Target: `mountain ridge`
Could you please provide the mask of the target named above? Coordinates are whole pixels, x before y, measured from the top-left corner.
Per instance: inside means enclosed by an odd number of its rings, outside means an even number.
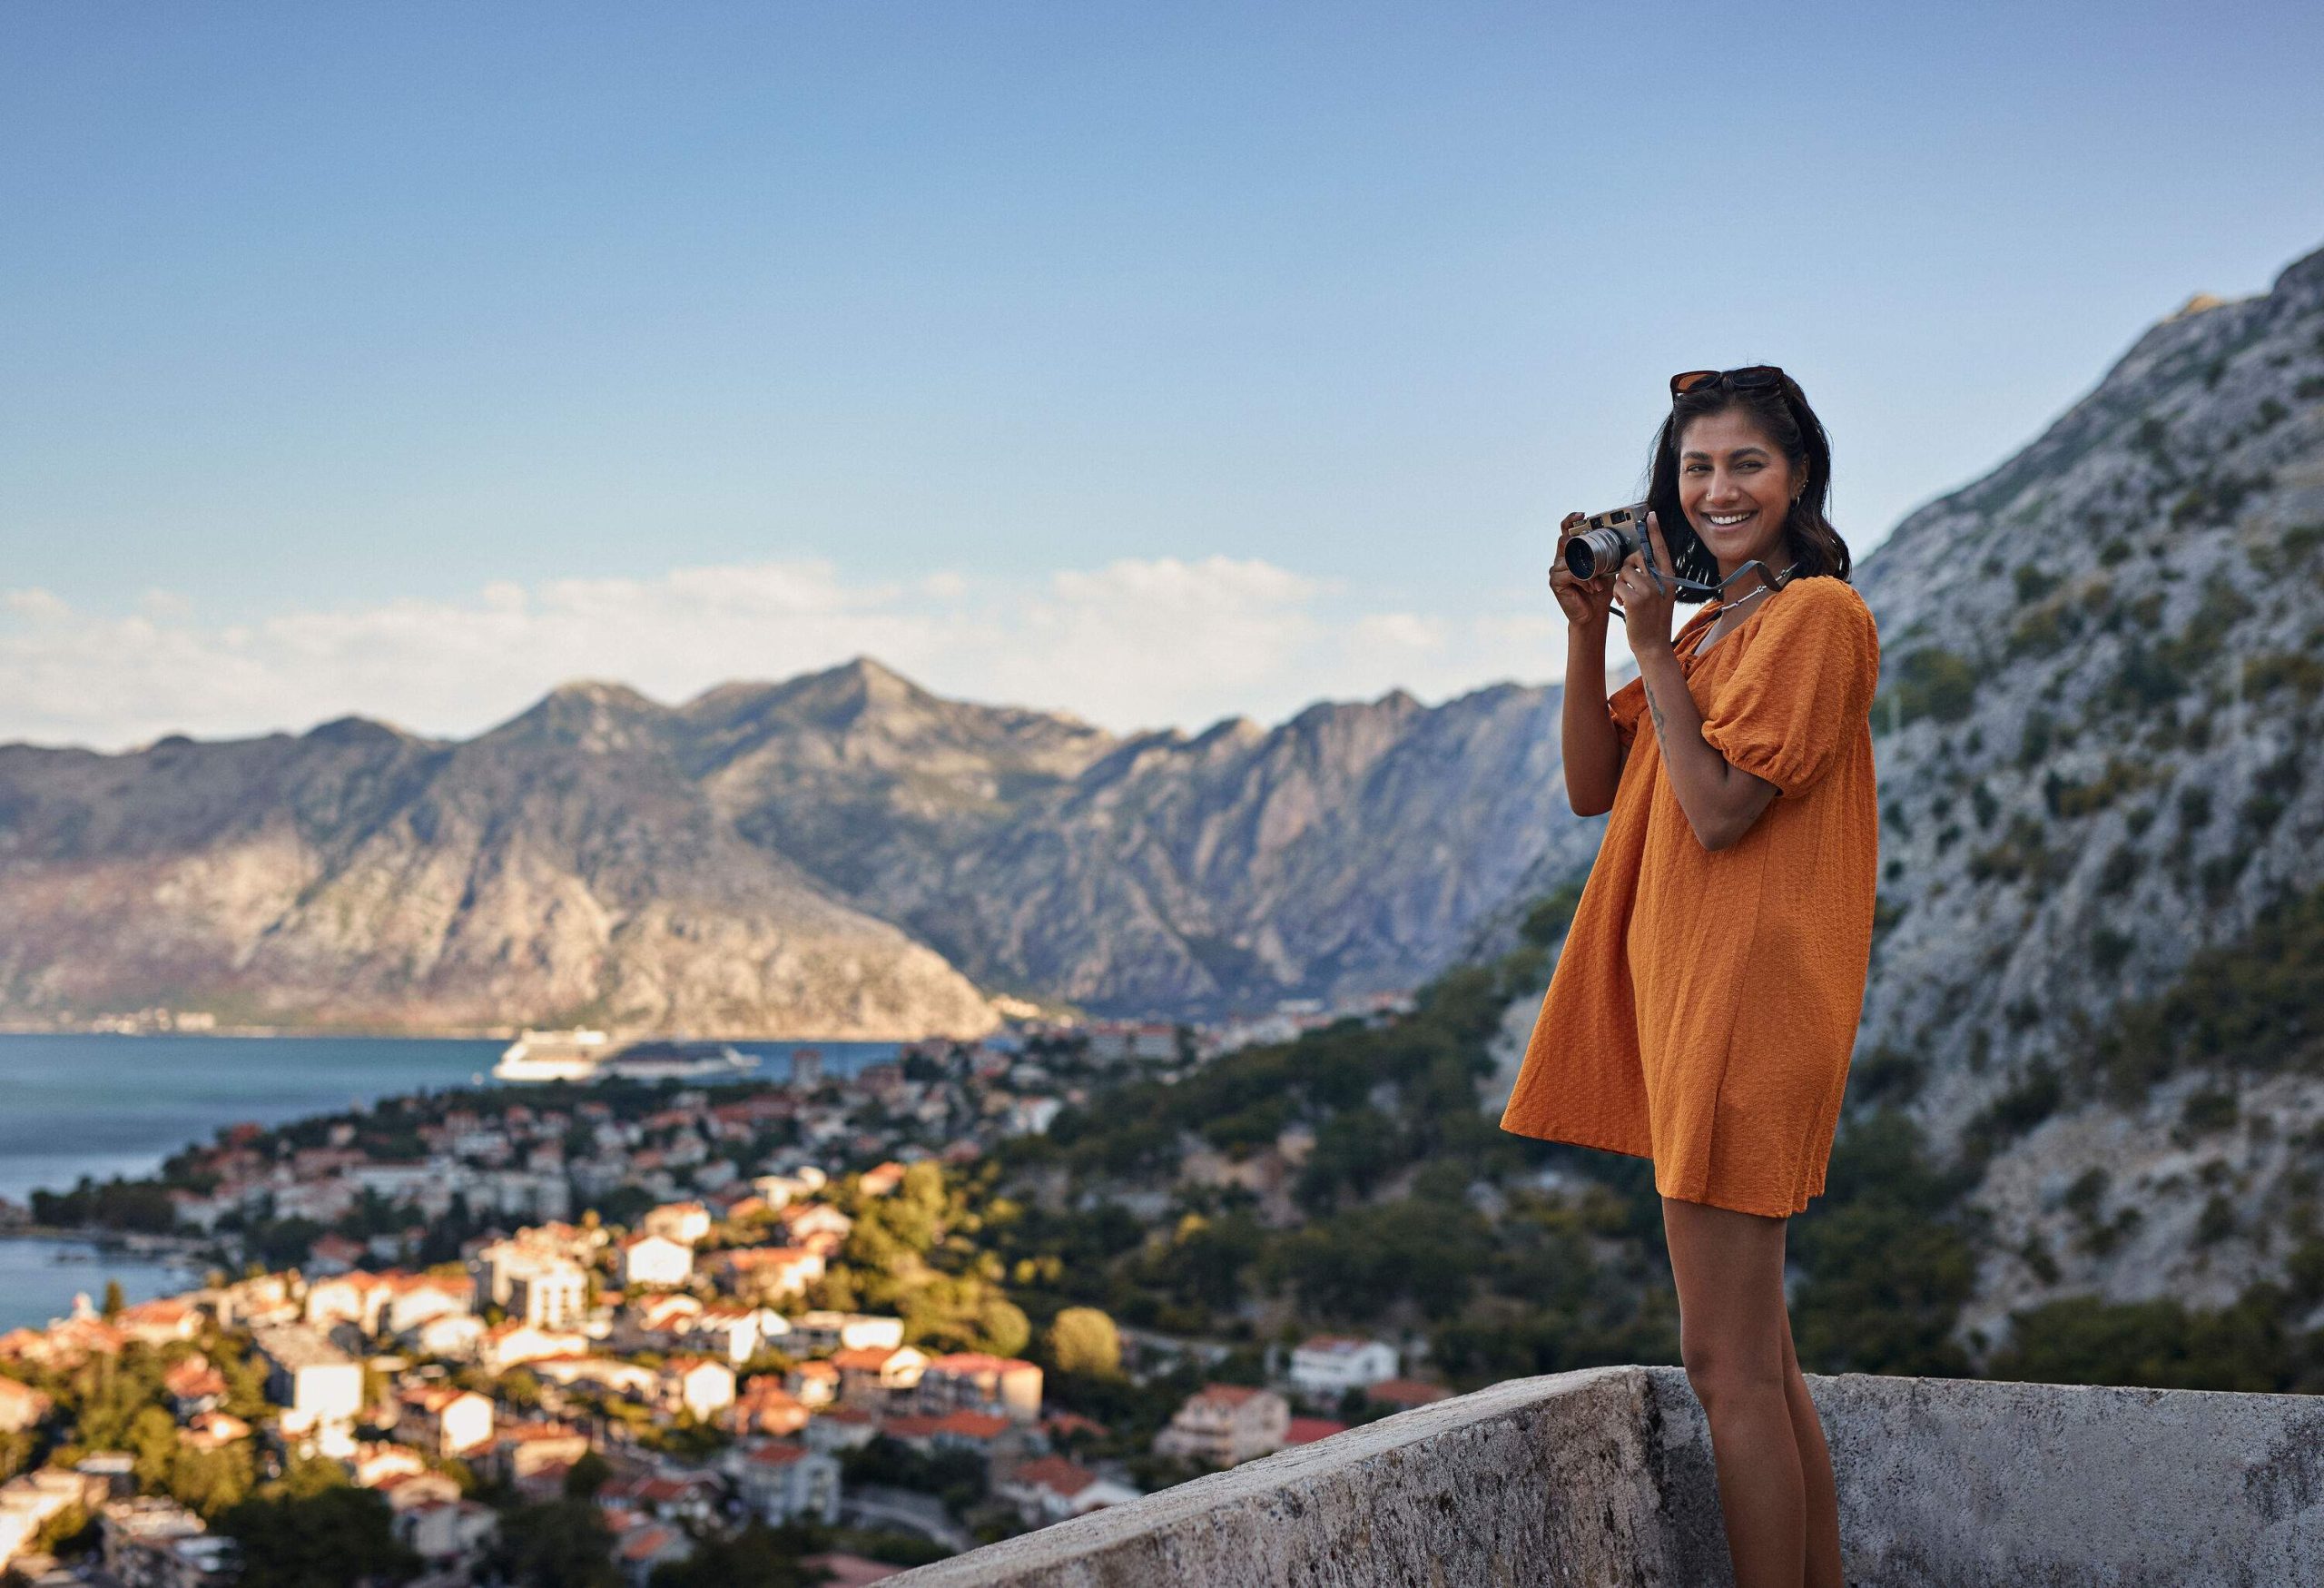
[[[1541,690],[1497,685],[1429,708],[1401,689],[1367,702],[1317,702],[1272,729],[1243,717],[1118,736],[1068,714],[949,700],[865,655],[783,681],[730,681],[671,706],[613,680],[571,679],[471,739],[436,740],[359,716],[245,739],[198,742],[176,735],[119,755],[22,745],[0,746],[0,1018],[71,1020],[162,1004],[252,1024],[443,1028],[586,1019],[730,1034],[911,1035],[989,1028],[988,991],[1068,998],[1126,1014],[1252,1007],[1339,987],[1406,984],[1456,953],[1465,915],[1508,869],[1488,854],[1474,868],[1440,844],[1444,886],[1384,877],[1313,834],[1371,782],[1405,808],[1371,833],[1381,842],[1472,803],[1458,766],[1420,795],[1381,770],[1408,741],[1489,745],[1478,771],[1527,763],[1517,787],[1486,798],[1504,831],[1557,826],[1553,755],[1541,755]],[[1357,908],[1332,931],[1281,930],[1271,917],[1308,893],[1319,915],[1353,900]],[[685,963],[685,934],[743,954],[743,967]],[[108,942],[102,910],[131,912],[139,927]]]

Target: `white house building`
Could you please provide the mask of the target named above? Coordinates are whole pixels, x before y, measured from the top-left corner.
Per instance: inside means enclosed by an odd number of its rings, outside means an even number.
[[[637,1235],[622,1243],[620,1253],[622,1280],[625,1287],[675,1288],[684,1286],[692,1277],[694,1254],[691,1246],[660,1232]]]
[[[1290,1380],[1298,1390],[1322,1396],[1335,1397],[1350,1388],[1363,1388],[1397,1376],[1399,1358],[1393,1347],[1384,1342],[1354,1336],[1321,1335],[1310,1337],[1293,1351],[1289,1370]]]
[[[490,1443],[494,1427],[493,1402],[485,1396],[447,1384],[425,1384],[403,1389],[398,1396],[396,1429],[399,1436],[442,1457],[459,1456]]]
[[[285,1409],[277,1423],[283,1435],[293,1440],[312,1440],[318,1452],[340,1458],[353,1452],[352,1430],[362,1411],[363,1371],[361,1365],[313,1329],[300,1325],[273,1325],[253,1329],[253,1340],[268,1368],[268,1396]]]
[[[796,1518],[834,1526],[840,1516],[841,1464],[834,1455],[792,1444],[769,1443],[746,1451],[731,1452],[726,1466],[744,1504],[773,1525]]]

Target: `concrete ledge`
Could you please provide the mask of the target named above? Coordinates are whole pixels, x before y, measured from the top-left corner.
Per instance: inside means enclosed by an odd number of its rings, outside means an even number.
[[[1544,1588],[1606,1584],[1649,1588],[1730,1584],[1706,1424],[1679,1369],[1620,1367],[1509,1381],[894,1577],[900,1588],[1010,1583],[1027,1588],[1135,1588],[1181,1583],[1214,1588]],[[1850,1376],[1809,1379],[1835,1456],[1848,1581],[1856,1588],[2046,1588],[2102,1583],[2118,1588],[2254,1588],[2324,1580],[2324,1404],[2309,1398]]]

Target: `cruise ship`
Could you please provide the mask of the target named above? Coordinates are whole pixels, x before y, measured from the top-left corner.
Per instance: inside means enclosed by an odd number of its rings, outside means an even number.
[[[609,1052],[606,1032],[589,1030],[541,1031],[527,1029],[502,1054],[493,1071],[495,1079],[516,1082],[588,1081],[597,1078],[598,1071]]]
[[[588,1083],[611,1079],[652,1081],[665,1080],[712,1080],[741,1079],[758,1067],[758,1060],[724,1043],[655,1041],[614,1047],[604,1031],[586,1030],[542,1031],[527,1030],[504,1051],[492,1074],[501,1081]]]
[[[598,1074],[617,1079],[650,1081],[665,1080],[715,1080],[742,1079],[758,1067],[758,1057],[743,1053],[730,1044],[719,1042],[683,1042],[664,1041],[642,1042],[625,1047],[605,1061]]]

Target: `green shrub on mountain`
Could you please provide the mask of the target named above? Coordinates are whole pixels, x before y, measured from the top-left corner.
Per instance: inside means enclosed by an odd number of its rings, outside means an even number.
[[[1848,1123],[1836,1141],[1823,1198],[1793,1223],[1787,1247],[1807,1275],[1793,1302],[1795,1346],[1805,1370],[1956,1376],[1971,1372],[1968,1357],[1948,1336],[1974,1284],[1975,1257],[1969,1238],[1945,1213],[1965,1188],[1965,1176],[1942,1174],[1929,1163],[1919,1129],[1903,1113],[1884,1110]]]
[[[2119,1305],[2089,1296],[2069,1297],[2013,1315],[2013,1341],[1989,1366],[1992,1376],[2032,1382],[2120,1385],[2250,1392],[2314,1392],[2324,1387],[2324,1364],[2317,1336],[2298,1337],[2286,1327],[2287,1298],[2280,1287],[2262,1283],[2223,1309],[2190,1308],[2174,1298]]]
[[[2187,1066],[2217,1063],[2256,1074],[2324,1066],[2324,887],[2270,904],[2240,940],[2197,952],[2172,987],[2122,1008],[2085,1053],[2080,1070],[2119,1101],[2135,1103],[2152,1087]]]

